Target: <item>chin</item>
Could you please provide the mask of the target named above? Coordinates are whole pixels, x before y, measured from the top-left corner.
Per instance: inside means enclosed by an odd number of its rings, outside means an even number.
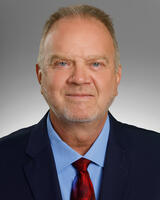
[[[92,116],[92,118],[90,117],[75,117],[65,116],[64,118],[68,121],[70,122],[79,123],[91,122],[95,120]]]
[[[108,109],[110,104],[105,107],[107,108],[100,108],[102,109],[95,108],[94,110],[93,106],[91,109],[86,109],[84,108],[78,109],[74,107],[75,108],[69,108],[65,107],[65,109],[63,106],[63,109],[59,107],[51,106],[50,107],[55,117],[63,121],[70,123],[74,122],[75,123],[79,123],[92,122],[97,120],[101,120],[105,118],[107,113],[108,113]]]
[[[76,114],[64,112],[62,115],[59,115],[60,118],[71,123],[73,122],[75,123],[79,123],[92,122],[99,119],[104,117],[106,112],[104,113],[98,114],[100,113],[93,113],[89,115],[88,113],[86,114],[87,113],[83,114],[77,114],[76,112]]]

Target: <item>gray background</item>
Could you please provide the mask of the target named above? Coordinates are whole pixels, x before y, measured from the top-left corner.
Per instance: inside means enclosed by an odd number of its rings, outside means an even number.
[[[82,3],[94,5],[106,11],[112,16],[115,26],[117,38],[119,43],[121,58],[121,63],[123,67],[123,74],[118,96],[110,109],[112,113],[118,120],[156,131],[160,131],[160,125],[159,118],[160,108],[159,104],[160,100],[160,68],[159,64],[160,58],[160,0],[92,0],[88,1],[82,0],[26,0],[2,0],[0,3],[0,20],[1,24],[0,29],[0,94],[0,136],[6,135],[15,130],[37,123],[46,112],[48,107],[40,93],[40,88],[36,79],[35,68],[42,28],[49,15],[59,7],[74,4],[80,4]]]

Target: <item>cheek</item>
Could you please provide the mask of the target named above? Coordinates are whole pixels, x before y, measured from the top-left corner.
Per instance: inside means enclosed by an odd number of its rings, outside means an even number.
[[[113,75],[109,75],[107,74],[106,76],[102,76],[98,78],[100,79],[97,79],[97,84],[99,93],[106,98],[107,97],[111,95],[112,95],[112,96],[117,94],[117,85],[115,77]]]
[[[55,73],[48,71],[49,72],[45,75],[44,76],[42,79],[42,81],[41,88],[47,92],[49,96],[50,94],[51,96],[56,94],[57,96],[59,92],[60,94],[60,92],[64,85],[65,79],[63,75],[59,73]]]

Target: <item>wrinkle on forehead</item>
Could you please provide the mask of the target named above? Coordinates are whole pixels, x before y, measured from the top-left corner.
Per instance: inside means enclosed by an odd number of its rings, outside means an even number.
[[[52,56],[52,54],[48,56],[47,61],[48,64],[54,62],[52,61],[57,59],[60,60],[69,60],[74,61],[76,59],[85,60],[83,61],[96,60],[105,60],[106,63],[109,63],[109,61],[108,57],[104,55],[105,56],[99,55],[89,55],[84,57],[84,56],[77,55],[71,56],[62,55],[54,54]]]

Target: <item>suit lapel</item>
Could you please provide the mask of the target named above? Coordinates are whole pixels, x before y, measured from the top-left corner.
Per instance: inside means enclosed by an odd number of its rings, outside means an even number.
[[[100,195],[99,196],[99,200],[123,200],[124,198],[124,192],[125,192],[128,174],[127,163],[126,154],[126,150],[125,145],[124,147],[125,142],[123,137],[122,130],[120,123],[115,120],[111,115],[109,112],[110,122],[110,133],[108,143],[105,160],[103,174],[101,185]]]
[[[31,133],[26,151],[27,154],[30,158],[29,162],[24,166],[24,171],[29,184],[33,194],[35,200],[62,200],[61,196],[59,184],[54,160],[48,136],[46,125],[46,120],[47,114],[33,129]]]

